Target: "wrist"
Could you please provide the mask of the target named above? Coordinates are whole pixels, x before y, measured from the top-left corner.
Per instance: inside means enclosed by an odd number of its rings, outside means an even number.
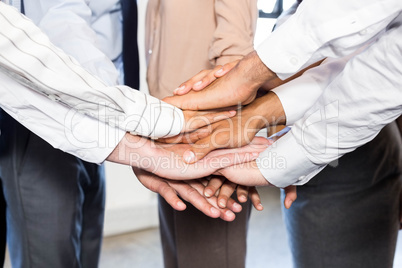
[[[246,107],[246,109],[251,112],[256,119],[256,127],[260,129],[267,127],[271,125],[282,125],[286,123],[286,116],[280,100],[275,93],[270,92],[264,96],[257,99]]]
[[[253,51],[246,56],[242,61],[240,61],[238,66],[243,70],[244,76],[249,82],[254,84],[257,88],[257,89],[267,81],[277,78],[277,75],[266,66],[261,60],[258,55],[256,51]]]

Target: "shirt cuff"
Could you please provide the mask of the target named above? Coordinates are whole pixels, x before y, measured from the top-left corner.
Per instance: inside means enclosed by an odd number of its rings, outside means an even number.
[[[307,110],[314,104],[321,94],[323,89],[318,85],[316,79],[310,76],[304,75],[287,83],[273,89],[272,92],[274,92],[280,100],[286,116],[286,125],[291,125],[293,124],[304,115]]]
[[[303,29],[303,25],[298,25],[296,18],[292,16],[280,27],[278,29],[271,33],[269,37],[259,45],[256,51],[259,57],[266,66],[272,71],[277,74],[278,77],[283,80],[288,78],[309,65],[309,61],[313,62],[315,61],[310,59],[313,54],[319,47],[313,38],[312,34],[307,32]]]
[[[306,183],[323,169],[326,165],[317,165],[310,161],[301,145],[298,144],[291,131],[290,131],[278,140],[266,150],[260,154],[256,161],[260,171],[270,184],[282,188],[291,185],[302,185]]]
[[[65,142],[59,145],[59,149],[74,155],[88,162],[101,164],[112,152],[123,138],[126,133],[126,131],[117,127],[113,127],[103,122],[81,114],[76,112],[73,112],[66,117],[65,126]]]

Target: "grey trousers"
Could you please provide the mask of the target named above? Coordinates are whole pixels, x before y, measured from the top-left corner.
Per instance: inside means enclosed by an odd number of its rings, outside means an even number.
[[[2,181],[7,210],[7,237],[12,266],[14,268],[48,268],[98,267],[101,244],[104,214],[105,191],[103,167],[94,164],[88,163],[54,148],[16,122],[8,123],[7,128],[2,131],[2,139],[7,138],[7,146],[0,154],[0,176]]]
[[[190,204],[186,202],[187,208],[185,211],[175,211],[163,198],[159,196],[159,209],[160,229],[164,261],[164,268],[241,268],[245,268],[246,252],[247,247],[246,244],[248,222],[251,210],[251,202],[244,203],[242,212],[236,214],[236,219],[232,222],[226,222],[220,219],[215,219],[208,217],[199,211]]]
[[[391,124],[384,128],[373,141],[342,157],[337,167],[327,167],[307,184],[297,188],[298,195],[297,199],[289,210],[283,209],[293,259],[294,267],[319,268],[383,268],[392,267],[399,226],[399,196],[401,189],[400,148],[402,144],[395,125]]]

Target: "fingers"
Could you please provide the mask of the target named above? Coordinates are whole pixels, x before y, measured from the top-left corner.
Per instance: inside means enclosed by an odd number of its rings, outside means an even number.
[[[183,153],[183,158],[186,163],[193,163],[198,161],[205,157],[207,154],[216,149],[229,147],[230,141],[231,136],[227,129],[223,128],[218,130],[214,129],[210,135],[197,141],[193,144],[191,149]]]
[[[226,180],[222,186],[219,193],[218,198],[218,203],[219,207],[223,208],[227,207],[228,200],[229,200],[234,192],[235,192],[236,188],[237,185],[231,182]]]
[[[222,68],[221,68],[215,72],[214,76],[218,78],[224,76],[226,74],[232,69],[236,66],[239,61],[239,60],[235,61],[225,64]]]
[[[183,202],[177,195],[175,190],[171,187],[169,185],[165,180],[151,173],[145,171],[138,168],[132,168],[139,181],[148,189],[154,192],[158,193],[176,210],[181,211],[186,209],[186,205]]]
[[[234,110],[229,110],[231,111],[211,112],[203,112],[189,111],[185,111],[183,112],[185,119],[186,122],[182,130],[182,134],[184,132],[188,132],[193,131],[205,126],[210,125],[216,122],[226,119],[228,119],[236,115],[236,111]]]
[[[189,132],[180,134],[176,136],[167,138],[161,138],[157,140],[161,142],[170,144],[175,143],[180,143],[191,144],[201,139],[208,137],[211,133],[212,132],[211,128],[207,126],[199,129],[193,132]]]
[[[219,210],[220,212],[220,218],[226,221],[232,221],[235,219],[235,215],[232,210],[231,210],[228,208],[219,208],[217,205],[217,200],[216,196],[212,196],[212,197],[206,199],[214,208]],[[203,190],[203,188],[202,184],[198,183],[198,181],[197,180],[193,181],[195,180],[188,182],[193,188],[198,190],[201,194]]]
[[[247,202],[249,192],[248,191],[248,187],[246,186],[238,185],[237,190],[237,198],[239,201],[239,202],[243,203]]]
[[[219,65],[214,68],[215,69],[209,70],[203,70],[201,71],[193,77],[181,84],[178,88],[173,91],[173,94],[178,95],[184,95],[188,93],[188,92],[192,90],[199,91],[203,89],[217,79],[214,74],[223,67]]]
[[[248,190],[250,199],[253,205],[258,211],[262,211],[263,209],[263,205],[262,205],[260,196],[256,188],[257,187],[249,187],[249,189]]]
[[[217,218],[220,217],[222,212],[216,207],[211,204],[197,189],[197,187],[195,187],[191,184],[185,183],[178,181],[170,181],[169,184],[174,187],[183,199],[190,203],[199,210],[206,215],[213,218]]]
[[[292,185],[285,188],[284,187],[285,192],[285,196],[284,205],[286,209],[289,209],[294,201],[297,199],[297,187]]]
[[[211,197],[214,196],[221,187],[226,179],[225,178],[220,176],[216,177],[214,175],[209,181],[204,191],[204,195],[207,197]]]
[[[172,188],[165,182],[165,183],[160,184],[157,190],[157,193],[159,193],[173,209],[180,211],[182,211],[186,209],[186,206],[182,201],[177,195],[175,190]]]

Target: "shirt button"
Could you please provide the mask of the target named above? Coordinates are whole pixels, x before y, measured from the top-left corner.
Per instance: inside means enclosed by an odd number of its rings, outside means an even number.
[[[297,65],[299,62],[298,58],[294,57],[291,57],[290,59],[290,63],[293,65]]]

